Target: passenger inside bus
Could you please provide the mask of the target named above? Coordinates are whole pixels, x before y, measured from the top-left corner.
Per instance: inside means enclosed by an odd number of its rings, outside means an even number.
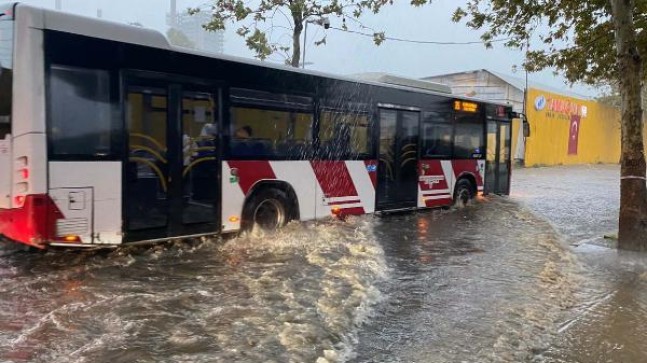
[[[233,136],[232,151],[233,154],[239,156],[258,156],[267,154],[267,149],[261,140],[253,139],[253,131],[252,126],[246,125],[236,129]]]
[[[216,155],[215,154],[216,147],[217,129],[212,123],[208,123],[203,126],[199,136],[196,140],[197,154],[196,153],[197,158]]]
[[[237,139],[248,139],[252,137],[253,133],[253,131],[251,127],[246,125],[237,129],[234,136]]]

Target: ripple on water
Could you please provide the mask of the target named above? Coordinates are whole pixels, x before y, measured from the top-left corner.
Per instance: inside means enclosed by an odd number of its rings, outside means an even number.
[[[0,282],[0,353],[0,360],[31,362],[68,361],[201,361],[274,362],[295,361],[342,362],[350,353],[360,324],[371,314],[372,307],[382,296],[374,285],[387,274],[383,251],[372,232],[372,217],[353,218],[349,223],[291,224],[286,229],[271,235],[258,234],[223,241],[181,242],[148,247],[129,247],[110,252],[22,254],[0,257],[0,273],[8,277]]]

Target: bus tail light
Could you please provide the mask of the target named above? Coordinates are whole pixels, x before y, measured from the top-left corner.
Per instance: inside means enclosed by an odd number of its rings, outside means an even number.
[[[15,166],[14,198],[14,208],[22,208],[24,205],[27,194],[28,195],[30,187],[30,169],[29,160],[27,156],[23,156],[16,159]]]
[[[19,196],[15,196],[14,200],[14,204],[18,207],[22,207],[24,205],[26,197],[23,195],[17,195]]]
[[[65,236],[61,239],[65,242],[72,243],[76,243],[81,242],[81,238],[79,236],[75,235],[69,235]]]

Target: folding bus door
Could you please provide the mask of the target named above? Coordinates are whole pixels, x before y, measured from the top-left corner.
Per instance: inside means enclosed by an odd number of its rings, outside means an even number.
[[[377,197],[377,210],[387,210],[413,208],[417,206],[418,188],[418,172],[417,167],[419,156],[419,145],[420,113],[415,111],[408,111],[389,109],[380,109],[380,134]]]
[[[487,150],[486,159],[485,194],[509,194],[510,188],[511,154],[511,124],[507,121],[490,120],[487,124]]]
[[[151,239],[216,232],[220,226],[218,215],[219,195],[219,156],[218,88],[166,82],[155,79],[133,78],[126,82],[125,91],[128,159],[125,163],[125,196],[124,200],[126,240]]]

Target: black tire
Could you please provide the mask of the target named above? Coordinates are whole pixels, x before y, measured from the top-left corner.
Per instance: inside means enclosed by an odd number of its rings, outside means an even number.
[[[242,230],[247,232],[256,227],[264,231],[273,231],[286,225],[293,217],[292,205],[284,192],[275,188],[263,188],[253,193],[246,203],[243,211]]]
[[[466,179],[460,179],[457,183],[455,187],[454,194],[454,205],[459,206],[465,206],[474,198],[475,194],[474,187],[470,181]]]

